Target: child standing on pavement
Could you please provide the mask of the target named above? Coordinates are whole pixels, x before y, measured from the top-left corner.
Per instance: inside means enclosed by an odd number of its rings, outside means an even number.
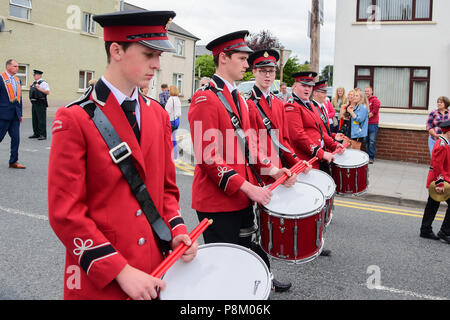
[[[436,236],[433,232],[431,226],[440,205],[440,203],[429,196],[422,221],[420,237],[437,240],[441,239],[443,241],[450,244],[450,199],[448,196],[450,193],[450,137],[450,120],[447,120],[439,125],[443,133],[437,140],[433,148],[429,174],[427,182],[427,189],[432,182],[434,182],[436,186],[436,190],[437,194],[448,195],[443,197],[449,206],[446,212],[445,217],[440,230]]]

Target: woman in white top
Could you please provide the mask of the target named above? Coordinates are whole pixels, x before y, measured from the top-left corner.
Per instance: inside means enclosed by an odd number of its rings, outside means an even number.
[[[165,108],[169,115],[172,131],[172,138],[174,150],[174,159],[177,159],[177,145],[176,136],[174,131],[178,129],[180,123],[181,111],[181,102],[178,96],[180,92],[176,86],[170,86],[169,91],[170,96],[166,103]]]

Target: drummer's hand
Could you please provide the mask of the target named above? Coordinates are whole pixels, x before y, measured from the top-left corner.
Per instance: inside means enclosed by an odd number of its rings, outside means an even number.
[[[339,141],[343,141],[345,136],[341,133],[337,133],[335,136],[335,140]]]
[[[272,191],[268,189],[257,186],[254,185],[247,181],[245,181],[242,185],[240,189],[241,191],[245,193],[250,200],[254,201],[263,205],[267,205],[270,201],[272,196]]]
[[[122,270],[116,277],[116,280],[121,288],[131,299],[136,300],[148,300],[155,299],[159,296],[157,292],[158,288],[162,290],[164,289],[166,284],[163,280],[156,278],[127,264]]]
[[[306,166],[305,171],[304,169],[303,173],[307,174],[312,170],[312,166],[307,161],[303,160],[303,164],[307,165]]]
[[[331,163],[334,159],[334,155],[332,153],[328,152],[325,151],[323,156],[323,160],[325,160],[329,163]]]
[[[280,178],[285,174],[289,177],[289,178],[284,181],[283,184],[284,186],[289,187],[293,186],[296,182],[296,178],[297,176],[296,174],[292,174],[290,170],[286,168],[277,168],[277,171],[273,174],[270,176],[276,180]]]
[[[443,185],[442,187],[436,186],[435,189],[437,193],[444,193],[445,189],[445,188]]]
[[[340,150],[338,152],[339,155],[341,155],[345,152],[346,148],[343,146],[344,145],[339,143],[337,146],[336,150]]]
[[[197,253],[198,246],[198,242],[196,241],[192,243],[191,239],[190,239],[189,235],[185,234],[180,234],[175,237],[172,241],[172,249],[175,249],[181,242],[190,247],[183,253],[182,257],[181,257],[184,262],[188,262],[192,261],[195,257]]]

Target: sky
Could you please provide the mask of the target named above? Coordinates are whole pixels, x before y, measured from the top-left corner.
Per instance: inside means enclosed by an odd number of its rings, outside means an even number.
[[[228,33],[240,30],[248,30],[252,33],[258,33],[263,30],[268,30],[278,39],[285,48],[292,51],[291,56],[296,55],[301,64],[310,58],[310,40],[308,36],[308,13],[311,9],[311,0],[251,0],[229,0],[225,1],[199,0],[126,0],[125,2],[150,10],[171,10],[177,12],[174,22],[200,39],[196,44],[203,45],[218,37]],[[324,24],[321,28],[320,61],[320,71],[327,65],[333,64],[334,56],[334,44],[336,0],[324,0],[325,5],[324,14]]]

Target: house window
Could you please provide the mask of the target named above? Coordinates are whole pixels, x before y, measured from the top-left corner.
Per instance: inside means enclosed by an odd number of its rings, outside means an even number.
[[[185,54],[185,40],[180,39],[176,38],[175,39],[175,43],[176,55],[179,56],[184,56]]]
[[[183,74],[178,74],[174,73],[173,76],[173,85],[177,87],[179,91],[179,94],[182,95],[183,91],[182,89],[183,85]]]
[[[91,81],[94,77],[94,72],[90,71],[85,71],[83,70],[79,72],[79,90],[85,90],[89,85],[89,81]]]
[[[432,14],[433,0],[357,0],[357,21],[432,21]]]
[[[430,74],[430,67],[386,67],[364,66],[356,66],[355,71],[355,87],[363,89],[367,86],[371,86],[375,94],[379,99],[382,107],[393,108],[416,109],[427,109],[429,100]]]
[[[93,19],[93,14],[92,14],[84,12],[83,13],[82,32],[93,34],[97,33],[96,32],[96,25],[94,20]]]
[[[20,79],[22,87],[24,88],[28,88],[28,80],[27,82],[28,76],[27,78],[28,72],[28,65],[26,64],[19,64],[18,73],[17,71],[16,76]]]
[[[31,1],[32,0],[10,0],[9,13],[10,16],[22,19],[29,20],[30,18],[30,13],[32,8]]]

